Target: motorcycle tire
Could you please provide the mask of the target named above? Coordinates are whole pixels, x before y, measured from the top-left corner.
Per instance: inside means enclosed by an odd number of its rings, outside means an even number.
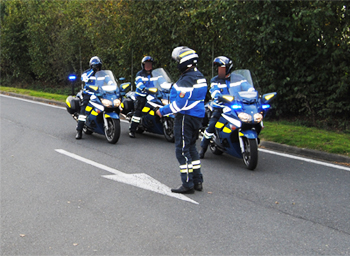
[[[121,130],[120,125],[120,120],[118,119],[114,119],[108,118],[107,120],[109,129],[108,130],[106,126],[104,129],[106,138],[109,143],[114,144],[119,140]]]
[[[143,129],[145,128],[139,127],[136,128],[136,133],[139,134],[143,134],[145,130]]]
[[[93,131],[92,131],[85,126],[84,125],[83,131],[86,135],[90,135],[93,134]]]
[[[244,147],[245,151],[243,154],[243,161],[246,166],[249,170],[253,170],[256,168],[258,161],[258,147],[257,140],[255,139],[244,139]]]
[[[209,146],[209,147],[213,154],[218,155],[222,155],[224,152],[219,149],[218,148],[215,144],[211,143]]]
[[[174,120],[172,119],[170,119],[166,121],[168,125],[168,127],[167,129],[165,125],[163,121],[163,132],[166,140],[169,142],[173,143],[175,141],[174,132]]]

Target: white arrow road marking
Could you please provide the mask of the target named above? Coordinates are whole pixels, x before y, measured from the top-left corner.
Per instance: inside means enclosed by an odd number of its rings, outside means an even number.
[[[62,149],[55,149],[57,152],[65,155],[80,161],[104,170],[108,172],[113,173],[113,175],[102,175],[102,177],[141,188],[165,195],[196,204],[200,204],[199,203],[189,198],[182,194],[172,193],[170,188],[167,186],[154,179],[150,176],[146,174],[142,173],[134,174],[127,174],[117,170],[101,164],[95,162],[72,153],[66,151]]]

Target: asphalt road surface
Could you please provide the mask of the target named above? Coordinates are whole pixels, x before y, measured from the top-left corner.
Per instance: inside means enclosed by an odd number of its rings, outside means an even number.
[[[241,160],[227,155],[217,156],[208,151],[202,162],[202,170],[204,177],[204,190],[188,196],[172,194],[169,189],[181,185],[174,144],[167,142],[163,136],[145,133],[134,139],[128,138],[128,123],[121,122],[121,138],[117,144],[111,146],[102,135],[83,135],[83,140],[75,140],[75,122],[64,108],[7,97],[0,95],[1,130],[1,255],[255,255],[259,254],[280,255],[345,255],[350,254],[350,168],[306,161],[273,154],[267,150],[259,150],[259,162],[255,171],[248,171]]]

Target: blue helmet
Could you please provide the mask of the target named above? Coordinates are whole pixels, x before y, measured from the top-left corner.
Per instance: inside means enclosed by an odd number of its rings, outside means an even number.
[[[233,67],[233,63],[231,59],[227,57],[223,56],[219,56],[214,59],[213,64],[216,67],[226,67],[226,75],[227,75],[232,72],[231,71]]]
[[[178,69],[182,72],[183,72],[190,67],[195,66],[197,65],[198,59],[199,58],[195,51],[185,46],[181,46],[175,48],[172,53],[172,57],[178,64]]]
[[[97,69],[101,70],[102,66],[102,62],[100,58],[96,56],[95,56],[91,58],[89,62],[89,64],[90,68],[94,70],[96,73]]]
[[[143,58],[141,62],[141,67],[143,71],[144,67],[145,62],[152,62],[153,64],[154,60],[151,56],[147,56],[143,57]]]

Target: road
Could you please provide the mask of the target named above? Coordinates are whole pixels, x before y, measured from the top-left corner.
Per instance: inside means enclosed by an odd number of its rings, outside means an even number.
[[[201,162],[204,178],[204,191],[181,197],[173,197],[166,190],[181,184],[174,144],[168,142],[161,136],[146,133],[134,139],[128,138],[128,124],[123,121],[121,137],[117,145],[110,145],[102,135],[83,135],[83,140],[75,140],[75,122],[63,108],[8,97],[0,96],[1,126],[1,255],[254,255],[258,254],[281,255],[291,254],[304,255],[350,255],[350,168],[323,165],[317,162],[311,162],[273,154],[267,150],[260,150],[258,166],[254,172],[245,169],[243,161],[226,155],[216,156],[209,151]]]

